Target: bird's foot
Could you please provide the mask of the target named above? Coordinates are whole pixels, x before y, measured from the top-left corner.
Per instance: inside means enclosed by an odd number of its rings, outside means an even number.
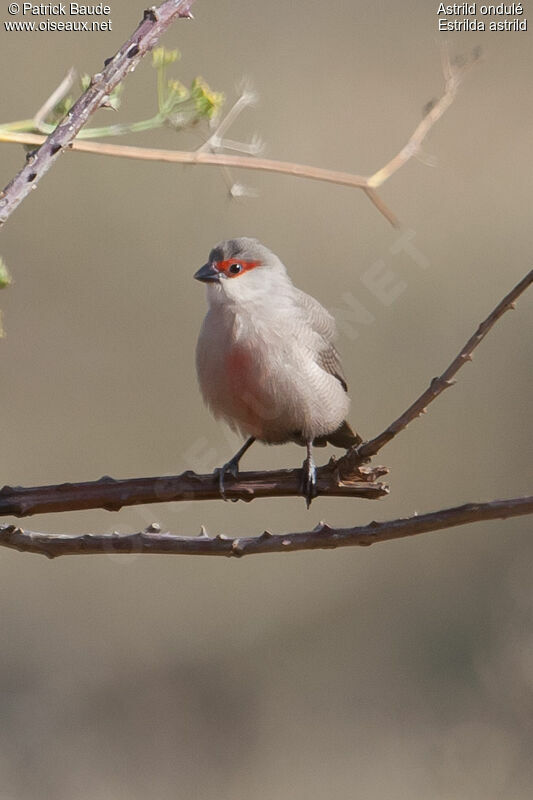
[[[228,473],[236,479],[239,477],[239,459],[235,457],[219,468],[216,468],[214,472],[215,476],[218,476],[219,491],[222,498],[225,502],[229,499],[233,502],[237,502],[237,498],[231,498],[227,498],[225,491],[225,475]]]
[[[302,481],[301,492],[305,499],[308,510],[312,501],[318,494],[317,487],[317,478],[316,467],[312,458],[313,457],[308,456],[303,463],[302,468]]]
[[[228,500],[225,493],[225,474],[228,473],[237,479],[239,475],[239,464],[240,460],[245,453],[255,441],[255,437],[249,437],[245,443],[233,457],[226,463],[222,467],[215,470],[214,474],[218,476],[219,489],[221,497],[224,501]],[[233,502],[237,502],[237,498],[230,498]]]

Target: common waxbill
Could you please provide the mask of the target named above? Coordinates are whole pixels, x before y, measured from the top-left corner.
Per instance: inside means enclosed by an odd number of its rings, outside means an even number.
[[[198,379],[204,400],[216,418],[222,418],[233,429],[248,439],[231,460],[218,469],[221,496],[225,499],[224,481],[227,472],[237,478],[240,458],[256,439],[268,444],[282,444],[291,441],[307,447],[307,456],[304,462],[302,488],[308,507],[316,493],[316,471],[312,450],[313,445],[324,446],[328,443],[346,449],[363,441],[349,426],[346,417],[350,402],[341,364],[334,343],[336,328],[334,318],[317,300],[294,286],[279,258],[256,239],[244,237],[222,241],[211,250],[208,261],[193,276],[206,284],[209,308],[199,335],[196,353]]]

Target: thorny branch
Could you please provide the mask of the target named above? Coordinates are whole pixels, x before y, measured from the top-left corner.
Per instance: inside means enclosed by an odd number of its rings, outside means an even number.
[[[189,470],[180,476],[121,480],[105,477],[98,481],[38,487],[4,487],[0,492],[0,515],[22,517],[34,514],[98,508],[115,511],[126,505],[173,501],[219,499],[218,480],[212,475],[198,475]],[[378,481],[388,470],[383,467],[362,466],[424,410],[427,405],[452,384],[451,379],[465,362],[470,360],[473,351],[505,311],[514,307],[514,303],[533,281],[533,269],[500,301],[440,377],[433,380],[427,390],[383,432],[373,439],[351,450],[338,461],[334,459],[318,470],[318,494],[376,499],[388,494],[388,487]],[[279,470],[278,471],[241,473],[237,479],[227,478],[226,494],[231,499],[249,501],[258,497],[296,496],[300,494],[300,470]]]
[[[73,141],[91,114],[106,103],[110,93],[124,79],[177,16],[188,17],[193,0],[167,0],[158,8],[149,9],[136,32],[92,80],[91,85],[49,137],[0,130],[0,140],[40,145],[27,164],[0,195],[0,226],[66,148],[114,156],[264,170],[362,188],[381,213],[393,224],[398,223],[375,190],[417,153],[430,129],[452,103],[467,65],[452,64],[446,50],[443,56],[445,90],[440,100],[432,104],[404,147],[392,160],[370,177],[361,176],[290,163],[208,152],[205,147],[193,153],[147,149]],[[222,536],[211,538],[203,528],[199,537],[184,537],[161,532],[156,524],[134,535],[92,534],[69,536],[25,531],[14,525],[0,525],[0,546],[54,557],[69,554],[138,552],[240,556],[254,553],[281,552],[363,545],[479,521],[533,513],[533,497],[527,497],[472,504],[386,522],[372,522],[365,526],[334,529],[323,523],[312,531],[275,535],[265,531],[261,536],[233,539]],[[188,472],[174,478],[154,478],[118,481],[108,478],[92,483],[26,488],[5,487],[0,493],[0,513],[19,516],[47,512],[99,507],[116,510],[125,505],[172,500],[209,499],[219,496],[214,476],[201,476]],[[532,271],[504,298],[482,324],[443,374],[397,419],[383,433],[320,469],[318,489],[323,494],[376,498],[387,494],[388,488],[377,481],[387,468],[361,466],[426,409],[427,405],[451,384],[451,380],[494,324],[533,280]],[[249,500],[259,496],[283,496],[299,494],[299,470],[288,470],[268,473],[244,473],[226,489],[231,498]]]
[[[0,194],[0,226],[3,224],[39,181],[66,148],[71,146],[76,136],[92,114],[105,104],[107,99],[117,85],[125,79],[128,73],[132,72],[145,54],[150,51],[173,21],[179,17],[190,18],[190,8],[194,0],[166,0],[157,8],[153,7],[145,11],[144,18],[136,30],[116,54],[106,62],[102,72],[93,75],[89,88],[83,93],[63,120],[47,138],[39,137],[28,143],[40,145],[39,149],[29,157],[28,162]]]
[[[455,384],[453,377],[465,363],[472,360],[472,353],[496,322],[506,311],[515,308],[514,303],[533,281],[533,269],[500,301],[489,315],[480,325],[445,371],[439,377],[433,378],[428,388],[385,430],[373,439],[362,444],[357,450],[357,454],[364,459],[377,454],[385,444],[390,441],[412,421],[426,412],[427,406],[446,389]]]
[[[383,167],[367,177],[356,174],[289,162],[216,152],[208,152],[212,137],[198,150],[192,152],[138,147],[76,140],[71,143],[70,149],[82,152],[116,157],[175,163],[201,165],[264,171],[338,184],[361,189],[386,219],[394,226],[399,226],[397,218],[381,199],[376,190],[401,167],[420,152],[421,145],[432,128],[453,102],[465,73],[479,57],[479,52],[474,52],[471,60],[464,63],[451,62],[447,48],[443,48],[442,56],[445,84],[443,93],[439,100],[429,104],[423,118],[401,150]],[[35,145],[41,145],[45,140],[41,135],[8,131],[0,129],[0,142],[11,142]],[[7,218],[0,198],[0,224]],[[137,37],[138,31],[119,53],[127,53],[133,39]],[[86,97],[87,91],[74,107],[73,112]],[[105,91],[105,98],[118,81]],[[29,172],[36,172],[36,161]]]
[[[0,492],[0,516],[10,516],[23,517],[39,513],[48,513],[101,508],[115,512],[125,506],[152,503],[220,499],[218,477],[213,475],[199,475],[189,470],[181,475],[118,480],[106,476],[97,481],[37,487],[15,487],[5,486]],[[359,467],[339,471],[337,463],[333,460],[317,471],[318,491],[323,495],[375,499],[388,494],[388,487],[377,480],[389,471],[383,467]],[[302,472],[298,469],[266,472],[244,472],[228,483],[226,494],[229,499],[249,501],[262,497],[299,496]]]
[[[27,531],[13,525],[0,525],[0,546],[47,556],[53,558],[63,555],[133,553],[204,555],[235,557],[263,553],[274,553],[356,546],[368,546],[376,542],[386,541],[454,527],[484,520],[501,519],[533,513],[533,496],[470,504],[386,522],[372,522],[364,526],[344,528],[333,528],[322,522],[313,530],[299,533],[273,534],[267,531],[256,537],[229,538],[221,535],[211,538],[203,527],[199,536],[187,537],[160,531],[157,523],[138,533],[122,535],[116,533],[108,534],[61,535]]]

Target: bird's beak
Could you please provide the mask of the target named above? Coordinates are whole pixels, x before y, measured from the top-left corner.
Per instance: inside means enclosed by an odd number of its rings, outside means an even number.
[[[214,266],[210,261],[201,267],[194,275],[194,278],[200,281],[208,283],[218,281],[220,278],[220,273]]]

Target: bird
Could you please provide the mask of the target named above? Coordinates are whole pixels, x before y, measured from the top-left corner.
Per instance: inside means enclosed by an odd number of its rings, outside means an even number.
[[[271,445],[293,442],[306,447],[306,457],[303,463],[301,489],[308,509],[317,492],[317,478],[312,446],[324,446],[328,443],[346,450],[361,443],[362,439],[350,426],[346,419],[350,404],[345,377],[335,345],[336,327],[334,318],[315,298],[295,287],[279,257],[255,238],[241,237],[222,241],[211,250],[207,262],[195,272],[194,278],[206,284],[208,309],[199,334],[196,351],[197,376],[203,400],[215,417],[223,420],[246,440],[234,456],[214,473],[218,475],[220,495],[226,501],[225,484],[226,474],[238,478],[240,459],[256,440]]]

